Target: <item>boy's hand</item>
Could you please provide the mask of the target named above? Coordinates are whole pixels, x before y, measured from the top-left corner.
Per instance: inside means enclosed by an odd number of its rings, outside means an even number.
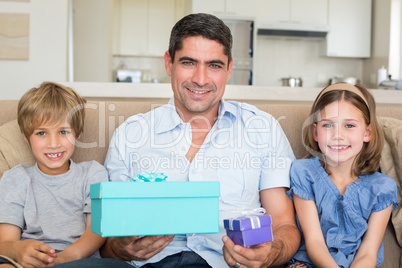
[[[45,267],[49,267],[60,264],[65,263],[70,261],[69,259],[64,257],[62,253],[61,255],[62,252],[58,252],[60,253],[57,253],[57,257],[53,259],[55,260],[54,261],[46,265]]]
[[[66,250],[65,250],[55,254],[57,255],[54,259],[52,263],[50,263],[45,267],[48,267],[64,263],[76,260],[77,258],[70,252]]]
[[[44,243],[40,241],[32,240],[24,240],[16,242],[15,247],[18,248],[16,261],[26,268],[35,267],[42,267],[49,264],[53,262],[56,255],[55,250]]]

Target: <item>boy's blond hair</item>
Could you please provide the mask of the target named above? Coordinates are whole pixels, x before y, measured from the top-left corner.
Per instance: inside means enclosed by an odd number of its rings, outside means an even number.
[[[63,120],[68,122],[74,132],[76,139],[80,136],[83,131],[85,115],[85,106],[86,100],[77,94],[73,89],[57,83],[51,82],[44,82],[37,88],[32,88],[23,95],[18,104],[18,123],[21,131],[28,140],[36,128],[45,123],[49,123],[50,124],[59,122]]]

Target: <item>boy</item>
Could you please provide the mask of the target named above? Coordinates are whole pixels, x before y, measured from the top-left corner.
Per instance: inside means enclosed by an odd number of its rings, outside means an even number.
[[[0,267],[13,267],[19,264],[25,267],[43,267],[97,255],[97,251],[104,242],[104,238],[91,232],[91,206],[89,194],[91,184],[108,180],[108,174],[104,167],[95,161],[75,163],[70,159],[75,149],[75,142],[80,136],[83,130],[85,113],[84,106],[86,101],[71,89],[62,85],[51,82],[45,82],[38,88],[34,88],[25,93],[18,105],[18,123],[25,140],[29,144],[36,159],[36,166],[19,165],[4,173],[0,183],[0,256]]]

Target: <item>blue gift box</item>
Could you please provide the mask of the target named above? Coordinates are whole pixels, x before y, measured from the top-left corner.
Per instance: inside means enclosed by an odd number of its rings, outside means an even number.
[[[219,233],[219,182],[212,181],[210,182],[103,182],[91,185],[90,193],[91,203],[91,231],[105,237],[114,236],[136,236],[204,233]]]
[[[259,215],[257,216],[243,216],[238,218],[228,219],[224,219],[224,225],[227,234],[236,245],[240,245],[246,247],[267,242],[273,241],[272,226],[272,221],[270,215]]]

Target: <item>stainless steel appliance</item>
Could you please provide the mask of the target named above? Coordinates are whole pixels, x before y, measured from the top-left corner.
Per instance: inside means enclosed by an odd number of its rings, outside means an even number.
[[[392,76],[390,75],[388,75],[388,79],[384,80],[380,83],[379,82],[378,88],[381,89],[400,89],[400,85],[399,81],[397,80],[392,79]],[[399,83],[399,85],[397,84]]]
[[[355,85],[360,83],[360,79],[359,79],[355,77],[351,77],[335,76],[331,78],[330,77],[328,85],[331,85],[336,83],[343,82],[348,84]]]
[[[293,87],[302,87],[303,83],[301,82],[303,82],[301,77],[295,78],[297,77],[288,77],[286,78],[282,78],[282,86]]]
[[[243,85],[252,85],[253,65],[253,28],[254,26],[253,21],[243,20],[232,20],[224,19],[225,24],[230,28],[233,38],[232,57],[233,55],[233,69],[231,78],[228,84]]]
[[[117,69],[116,72],[116,77],[115,81],[118,82],[141,83],[142,81],[142,72],[141,70],[125,69]]]

